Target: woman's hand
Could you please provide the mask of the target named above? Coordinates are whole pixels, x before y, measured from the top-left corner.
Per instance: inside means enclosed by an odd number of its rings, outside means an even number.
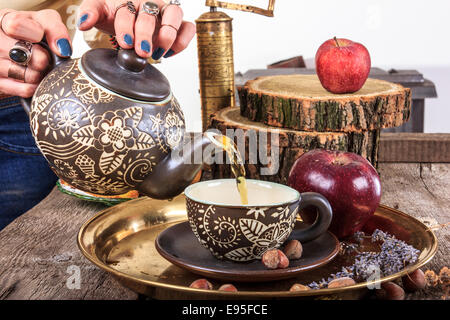
[[[62,57],[70,56],[72,52],[68,30],[63,23],[59,14],[55,10],[29,11],[16,11],[9,9],[1,9],[0,14],[0,92],[9,95],[19,96],[27,98],[32,96],[42,78],[48,68],[50,57],[48,53],[44,48],[37,44],[33,45],[31,53],[31,59],[26,66],[21,66],[17,64],[10,59],[9,52],[19,40],[28,41],[32,43],[37,43],[41,41],[45,35],[50,48],[53,52]],[[13,69],[18,74],[20,79],[13,79],[9,77]]]
[[[45,37],[51,50],[56,54],[62,57],[69,57],[72,53],[72,46],[68,31],[57,11],[53,10],[29,11],[15,11],[11,9],[1,9],[0,14],[0,75],[0,93],[30,98],[48,69],[50,58],[49,54],[44,48],[37,44]],[[125,0],[85,0],[80,7],[79,22],[79,29],[84,31],[94,27],[111,34],[115,34],[120,47],[127,49],[135,48],[138,55],[147,58],[151,56],[155,59],[159,59],[163,56],[167,58],[180,52],[186,48],[195,34],[195,24],[183,20],[183,11],[178,5],[167,5],[161,0],[153,0],[163,12],[157,17],[143,12],[142,7],[146,0],[133,0],[138,14],[133,14],[124,6]],[[19,40],[23,40],[33,43],[31,54],[31,59],[26,66],[21,66],[12,61],[9,55],[10,51]]]
[[[104,32],[115,35],[120,47],[127,49],[134,48],[137,54],[142,57],[147,58],[151,56],[156,60],[162,57],[167,58],[180,52],[186,48],[194,36],[196,31],[195,25],[190,22],[183,21],[183,11],[178,5],[169,5],[164,8],[165,4],[164,0],[150,0],[159,6],[160,10],[164,9],[157,19],[151,15],[143,12],[142,7],[146,0],[136,0],[132,1],[136,9],[136,14],[132,13],[124,6],[117,10],[122,4],[126,4],[128,0],[84,0],[80,7],[79,13],[78,26],[80,30],[85,31],[95,27]]]

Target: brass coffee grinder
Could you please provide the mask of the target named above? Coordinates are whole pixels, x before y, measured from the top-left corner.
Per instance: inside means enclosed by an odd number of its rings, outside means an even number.
[[[272,17],[274,12],[275,0],[268,0],[268,5],[267,9],[241,4],[212,0],[206,0],[206,6],[210,6],[210,11],[203,14],[196,20],[197,30],[198,52],[200,87],[202,109],[202,118],[203,132],[208,128],[211,114],[225,107],[235,106],[234,58],[233,53],[232,30],[232,18],[223,12],[217,11],[217,8],[223,8],[244,11]]]

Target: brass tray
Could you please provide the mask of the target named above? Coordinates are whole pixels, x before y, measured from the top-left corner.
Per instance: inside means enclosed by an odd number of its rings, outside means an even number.
[[[296,278],[274,282],[254,283],[234,283],[239,292],[192,289],[188,287],[191,282],[199,278],[199,276],[173,265],[159,255],[155,248],[155,240],[158,234],[171,225],[187,220],[184,194],[170,201],[149,199],[145,197],[129,201],[101,211],[82,226],[78,235],[78,246],[85,257],[100,268],[111,274],[124,286],[136,292],[157,299],[286,299],[299,297],[313,299],[359,299],[368,293],[367,283],[358,283],[350,287],[292,292],[288,291],[292,284],[297,283],[307,284],[313,281],[318,281],[340,270],[343,265],[339,258],[320,268],[302,273]],[[407,242],[421,251],[418,261],[398,273],[382,278],[378,282],[391,281],[421,267],[431,260],[437,249],[437,240],[433,232],[418,220],[400,211],[384,206],[380,206],[369,224],[370,229],[377,227]],[[222,282],[211,281],[216,289]]]

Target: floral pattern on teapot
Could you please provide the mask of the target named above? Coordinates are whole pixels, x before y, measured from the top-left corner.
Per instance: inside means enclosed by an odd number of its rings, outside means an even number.
[[[31,129],[39,148],[56,175],[75,187],[88,192],[105,195],[113,195],[122,194],[135,188],[174,147],[181,143],[185,129],[184,116],[176,99],[172,96],[160,103],[141,102],[122,97],[102,88],[86,77],[79,67],[79,59],[74,59],[63,63],[41,82],[33,98],[30,116]]]

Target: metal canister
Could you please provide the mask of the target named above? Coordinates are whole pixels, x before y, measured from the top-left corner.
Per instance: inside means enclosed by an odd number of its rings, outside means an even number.
[[[216,11],[212,8],[211,12],[207,12],[203,14],[196,20],[197,28],[198,56],[200,84],[200,89],[202,109],[202,116],[203,132],[208,128],[211,114],[225,107],[235,106],[234,60],[233,55],[232,26],[232,19],[225,13]]]

